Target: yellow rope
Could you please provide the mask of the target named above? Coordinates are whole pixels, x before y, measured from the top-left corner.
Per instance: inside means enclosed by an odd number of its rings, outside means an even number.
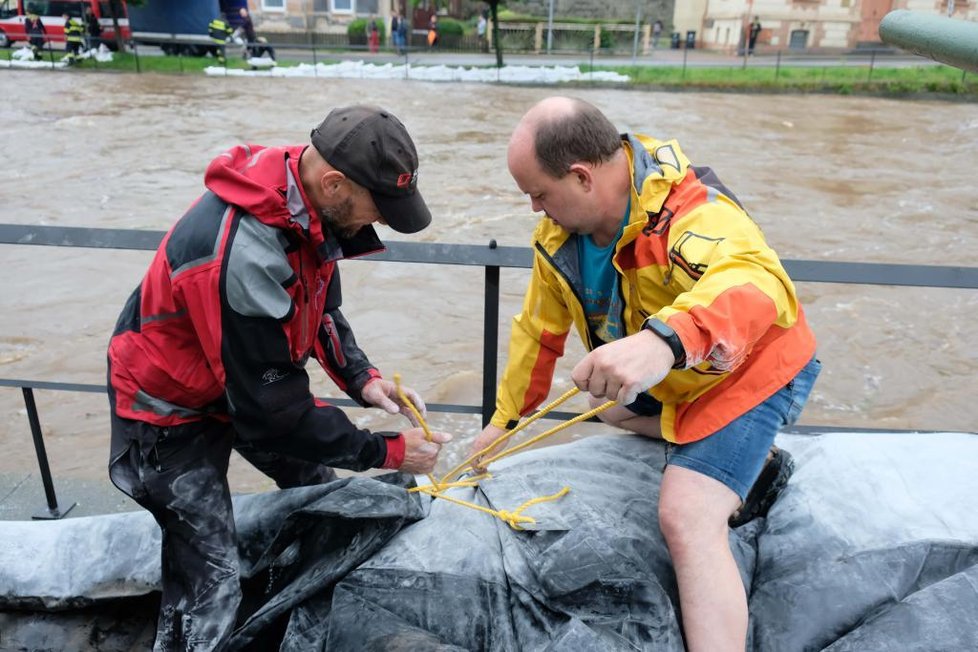
[[[568,391],[483,449],[473,454],[438,480],[428,473],[430,484],[409,489],[409,493],[425,493],[433,497],[442,499],[492,515],[506,522],[512,529],[523,530],[519,523],[537,523],[532,517],[521,515],[522,511],[536,504],[556,500],[567,494],[571,488],[565,487],[555,494],[531,499],[513,511],[496,510],[446,495],[442,490],[454,487],[476,487],[480,480],[491,477],[487,472],[464,480],[449,482],[457,473],[470,469],[470,463],[495,449],[516,434],[579,392],[576,387]],[[575,424],[588,419],[615,405],[615,401],[609,401],[554,427],[512,448],[496,454],[483,461],[483,468],[492,462],[515,453]],[[394,374],[394,381],[399,398],[412,412],[424,430],[428,441],[432,441],[432,435],[416,407],[408,400],[401,387],[399,374]]]
[[[546,431],[512,448],[503,451],[483,461],[483,467],[487,467],[492,462],[520,451],[564,429],[598,414],[615,405],[616,401],[609,401],[585,413],[581,414]]]
[[[412,401],[410,401],[404,392],[401,385],[401,377],[399,373],[394,373],[394,380],[396,391],[403,404],[408,407],[424,431],[428,442],[433,440],[432,434],[424,419]],[[429,480],[436,488],[440,485],[432,473],[427,474]]]
[[[468,507],[496,517],[507,523],[513,530],[523,530],[520,524],[536,523],[536,519],[520,514],[524,510],[539,503],[557,500],[565,495],[570,491],[570,487],[565,487],[555,494],[531,499],[513,511],[501,510],[495,510],[467,501],[452,497],[436,491],[434,487],[424,486],[416,489],[433,497],[443,499],[453,503]]]
[[[409,409],[425,432],[426,440],[432,442],[432,434],[427,425],[424,419],[412,401],[410,401],[404,392],[401,385],[401,377],[399,373],[394,373],[394,380],[397,393],[403,404]]]
[[[479,482],[484,479],[491,479],[491,474],[487,473],[483,473],[463,480],[445,483],[418,486],[408,490],[409,493],[426,492],[429,490],[442,491],[440,490],[456,487],[474,487],[478,486]]]
[[[580,390],[575,386],[511,430],[500,437],[487,447],[471,455],[461,463],[443,476],[439,482],[444,483],[460,472],[467,468],[470,463],[481,456],[488,453],[537,420],[570,398],[577,394]]]

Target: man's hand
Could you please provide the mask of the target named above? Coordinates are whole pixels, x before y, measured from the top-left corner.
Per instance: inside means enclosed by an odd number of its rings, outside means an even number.
[[[471,445],[469,455],[471,455],[488,447],[500,437],[508,431],[490,424],[475,438]],[[473,468],[480,472],[485,470],[485,467],[481,465],[483,459],[502,451],[505,447],[501,446],[493,450],[491,454],[478,458],[472,462]]]
[[[405,443],[405,453],[404,458],[398,470],[407,473],[418,474],[429,473],[434,469],[442,444],[452,441],[452,437],[449,433],[437,432],[432,432],[432,442],[426,441],[426,434],[423,428],[416,427],[402,432]]]
[[[596,397],[615,401],[622,406],[632,403],[640,392],[644,392],[663,380],[675,364],[675,357],[667,343],[652,332],[643,330],[638,333],[601,346],[587,354],[574,368],[571,375],[576,387]]]
[[[403,404],[399,396],[394,382],[380,378],[371,379],[363,388],[361,394],[366,403],[382,409],[391,414],[403,413],[415,427],[421,425],[407,405]],[[402,390],[406,396],[414,405],[422,417],[426,416],[426,406],[419,394],[414,390],[403,385]]]

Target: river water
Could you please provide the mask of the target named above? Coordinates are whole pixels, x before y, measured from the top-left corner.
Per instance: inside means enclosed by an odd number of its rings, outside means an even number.
[[[526,246],[535,220],[505,169],[507,136],[523,112],[537,100],[560,91],[552,88],[378,80],[255,79],[8,71],[0,76],[0,126],[5,164],[0,172],[0,222],[166,230],[202,190],[202,173],[212,157],[239,141],[272,145],[307,141],[309,131],[333,106],[362,101],[386,106],[404,121],[416,140],[421,160],[420,186],[435,217],[431,228],[413,237],[379,228],[382,239]],[[590,87],[568,91],[601,107],[620,128],[678,140],[694,164],[711,166],[750,211],[782,258],[973,266],[978,235],[978,191],[974,183],[978,154],[978,104],[843,97],[645,92]],[[803,283],[798,288],[817,336],[824,369],[801,423],[862,428],[977,430],[974,386],[978,378],[978,291]],[[104,383],[105,347],[118,313],[151,258],[151,253],[1,245],[0,260],[0,377],[83,383]],[[477,404],[481,396],[482,269],[352,261],[343,264],[345,313],[374,363],[389,377],[397,371],[430,402]],[[105,395],[42,391],[36,394],[54,477],[104,478],[108,446],[108,413]],[[27,472],[37,468],[20,390],[0,388],[0,472]],[[443,465],[459,459],[479,427],[478,417],[431,413],[431,427],[457,435],[443,457]],[[527,270],[502,270],[501,351],[505,356],[510,317],[518,310]],[[262,490],[272,484],[237,458],[230,473],[234,491]],[[571,387],[569,371],[583,350],[573,337],[556,374],[553,397]],[[399,423],[374,411],[350,410],[357,423],[369,428],[397,428]],[[324,374],[310,367],[317,396],[339,396]],[[586,425],[563,436],[570,439],[602,429]],[[576,398],[565,409],[581,410],[584,403]]]

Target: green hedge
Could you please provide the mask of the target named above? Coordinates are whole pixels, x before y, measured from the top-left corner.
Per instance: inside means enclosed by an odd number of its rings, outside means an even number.
[[[459,36],[463,35],[465,31],[463,22],[447,17],[438,17],[438,28],[439,36],[450,36],[452,35]]]

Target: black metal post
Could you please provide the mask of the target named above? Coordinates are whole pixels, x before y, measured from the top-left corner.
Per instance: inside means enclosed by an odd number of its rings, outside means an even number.
[[[871,82],[875,61],[876,53],[876,49],[871,50],[871,59],[869,69],[867,82]]]
[[[780,67],[781,59],[781,54],[782,52],[780,48],[777,52],[776,66],[775,79],[776,82],[779,78]]]
[[[134,40],[133,42],[132,49],[135,61],[136,69],[136,73],[141,73],[141,67],[138,52],[138,48]],[[121,55],[121,50],[120,53]]]
[[[489,265],[485,269],[484,312],[483,394],[482,403],[482,427],[488,425],[495,407],[496,395],[498,340],[498,325],[500,285],[500,266]],[[489,245],[491,249],[496,249],[496,240],[491,240]]]
[[[47,503],[47,511],[32,515],[35,520],[52,520],[59,519],[66,515],[77,503],[72,503],[63,513],[59,510],[50,470],[36,406],[32,389],[28,387],[22,388],[35,449],[37,456]]]

